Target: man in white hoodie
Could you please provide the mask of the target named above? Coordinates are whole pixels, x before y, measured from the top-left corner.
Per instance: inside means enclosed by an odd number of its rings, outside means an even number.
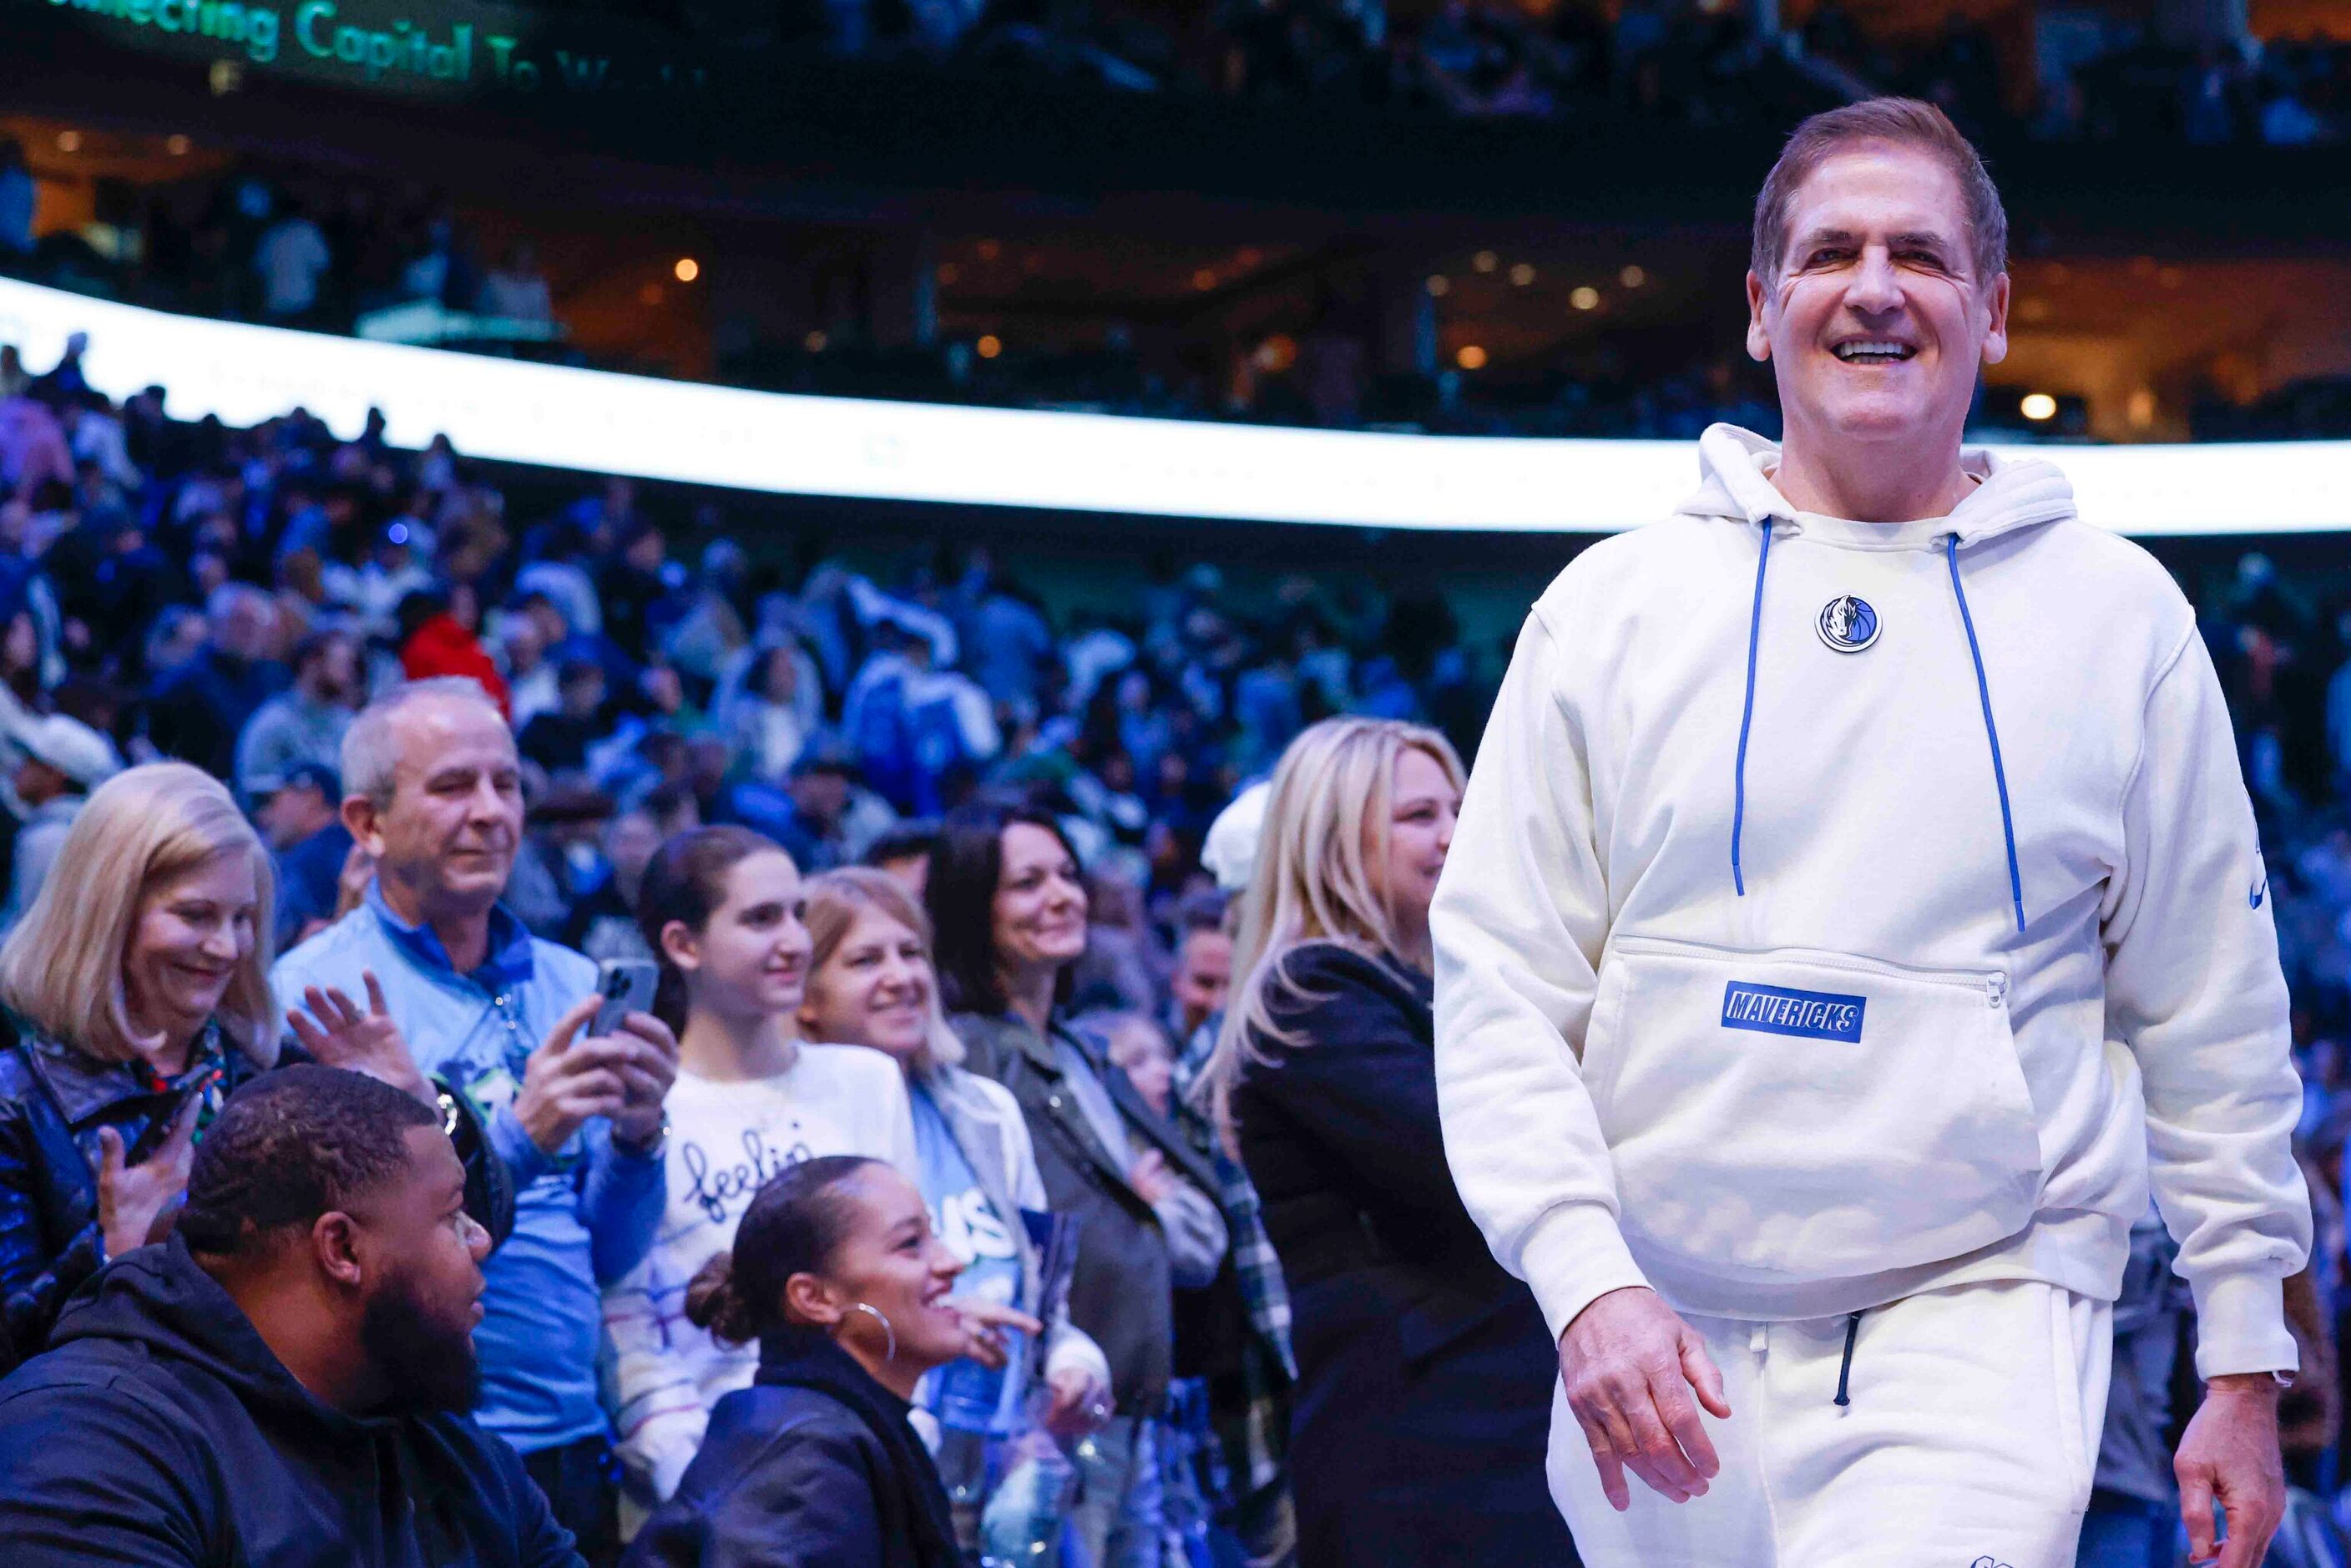
[[[1484,739],[1435,907],[1438,1085],[1451,1168],[1499,1258],[1531,1284],[1562,1344],[1550,1471],[1553,1493],[1594,1568],[2049,1568],[2070,1563],[2091,1484],[2111,1350],[2110,1309],[2151,1182],[2197,1301],[2205,1397],[2177,1459],[2194,1554],[2213,1557],[2216,1499],[2228,1514],[2224,1568],[2254,1568],[2283,1507],[2274,1399],[2295,1361],[2280,1287],[2308,1253],[2309,1203],[2288,1144],[2300,1104],[2260,848],[2219,686],[2187,601],[2149,556],[2078,517],[2058,470],[1960,447],[1978,369],[2006,352],[2005,217],[1973,149],[1928,105],[1876,99],[1814,118],[1793,136],[1757,203],[1748,348],[1778,376],[1785,445],[1719,425],[1700,439],[1703,486],[1672,517],[1585,550],[1533,607]]]

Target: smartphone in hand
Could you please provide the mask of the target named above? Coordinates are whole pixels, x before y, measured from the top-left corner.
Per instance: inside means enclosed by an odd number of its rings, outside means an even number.
[[[598,991],[601,1002],[588,1032],[592,1037],[607,1037],[617,1031],[625,1017],[632,1012],[652,1012],[659,978],[658,966],[650,960],[630,958],[605,959],[599,963]]]

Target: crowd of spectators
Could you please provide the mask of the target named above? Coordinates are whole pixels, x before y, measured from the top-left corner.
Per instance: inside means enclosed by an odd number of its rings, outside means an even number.
[[[764,1113],[746,1092],[694,1098],[617,1076],[594,1134],[560,1106],[559,1081],[660,1046],[697,1073],[737,1051],[743,1074],[818,1016],[821,1036],[899,1055],[864,1076],[938,1117],[1007,1113],[985,1094],[955,1110],[957,1078],[933,1035],[853,1040],[891,1009],[812,989],[796,1015],[744,1011],[771,976],[758,953],[721,972],[718,924],[739,908],[792,907],[803,874],[814,941],[786,971],[846,964],[874,918],[923,955],[963,1011],[961,1049],[1040,1131],[1031,1170],[1057,1210],[1083,1203],[1093,1140],[1137,1160],[1094,1228],[1134,1231],[1134,1249],[1080,1284],[1051,1332],[1093,1513],[1074,1515],[1098,1562],[1147,1514],[1173,1562],[1202,1562],[1207,1498],[1242,1498],[1283,1463],[1260,1442],[1289,1370],[1282,1306],[1246,1183],[1184,1100],[1232,964],[1222,899],[1235,881],[1212,827],[1309,724],[1334,714],[1417,722],[1472,754],[1498,661],[1433,592],[1379,595],[1290,578],[1251,612],[1214,565],[1170,569],[1129,603],[1056,612],[982,549],[872,565],[828,556],[799,570],[731,537],[714,511],[677,517],[626,482],[491,472],[450,449],[393,450],[375,429],[344,441],[299,411],[246,431],[168,419],[159,388],[118,403],[87,385],[77,346],[38,373],[0,352],[0,736],[9,747],[0,860],[11,922],[34,912],[89,800],[128,765],[183,758],[217,779],[268,853],[280,973],[329,1018],[300,1036],[325,1061],[364,1046],[371,975],[515,976],[477,995],[416,981],[392,1002],[433,1090],[508,1071],[516,1117],[458,1129],[469,1174],[496,1155],[530,1178],[482,1221],[509,1241],[492,1260],[486,1422],[514,1439],[564,1524],[591,1531],[612,1403],[577,1347],[612,1329],[611,1291],[670,1322],[692,1260],[664,1287],[636,1279],[705,1208],[701,1183],[666,1194],[642,1165],[667,1131]],[[2339,582],[2250,557],[2200,600],[2261,813],[2310,1103],[2302,1131],[2323,1217],[2318,1286],[2336,1301],[2346,1259],[2339,1166],[2351,1119],[2351,612]],[[409,752],[470,760],[451,789],[514,792],[513,866],[486,889],[465,880],[465,844],[434,816],[441,779]],[[590,960],[656,958],[681,991],[660,1031],[580,1043]],[[1186,1291],[1205,1291],[1234,1370],[1220,1409],[1185,1374]],[[866,1140],[927,1171],[949,1159],[919,1108]],[[2314,1480],[2340,1404],[2330,1375],[2288,1450]],[[853,880],[858,865],[933,879],[925,913]],[[682,1483],[691,1441],[643,1457],[652,1505]],[[505,1062],[469,1060],[500,1021],[542,1044]],[[982,1529],[978,1481],[944,1500],[956,1530]],[[1174,1288],[1171,1314],[1137,1327],[1116,1304]],[[89,1241],[83,1270],[146,1222],[135,1208]],[[1022,1458],[980,1448],[970,1474],[1000,1478]],[[1099,1103],[1064,1088],[1116,1065]],[[971,838],[969,808],[986,804],[1004,825]],[[548,1273],[574,1247],[594,1278]],[[37,1321],[65,1290],[8,1304]],[[678,843],[713,845],[711,863],[680,862]],[[371,695],[421,690],[387,717]],[[802,1051],[793,1116],[813,1104]],[[621,1408],[651,1397],[621,1374]],[[178,1137],[165,1118],[123,1134]],[[217,1066],[226,1088],[262,1064]]]
[[[342,332],[398,308],[422,306],[475,320],[485,337],[549,338],[558,328],[550,287],[529,238],[514,238],[491,253],[444,195],[422,188],[337,174],[267,173],[240,164],[214,176],[152,188],[120,221],[97,225],[104,238],[64,228],[35,235],[36,186],[19,142],[0,135],[0,272],[209,317]]]
[[[2167,44],[2139,24],[2076,17],[2026,47],[2002,49],[1983,25],[1955,12],[1943,27],[1886,36],[1834,1],[1808,9],[1801,24],[1766,34],[1746,7],[1681,0],[1572,1],[1535,7],[1503,0],[1444,0],[1431,7],[1392,8],[1379,0],[1232,0],[1176,16],[1165,8],[972,0],[833,0],[746,16],[680,6],[672,0],[607,0],[607,6],[696,35],[798,45],[845,58],[967,63],[977,68],[1029,71],[1131,91],[1194,91],[1272,100],[1573,123],[1629,114],[1705,126],[1790,124],[1806,113],[1876,91],[1931,98],[1973,131],[2106,141],[2156,137],[2190,142],[2296,146],[2344,139],[2351,48],[2323,37],[2263,39],[2229,49]]]
[[[499,485],[439,443],[421,455],[391,451],[373,434],[341,442],[300,412],[246,432],[172,423],[155,389],[117,406],[82,382],[78,356],[29,378],[11,352],[0,375],[0,576],[6,580],[0,701],[29,756],[53,713],[97,731],[127,760],[182,756],[232,781],[300,867],[281,906],[287,938],[336,906],[337,855],[304,848],[306,825],[334,838],[327,781],[351,712],[389,681],[457,673],[484,680],[510,713],[528,777],[533,826],[512,901],[532,928],[589,944],[641,869],[648,843],[696,821],[747,822],[784,842],[810,872],[860,860],[879,841],[998,786],[1048,795],[1080,822],[1090,865],[1123,891],[1102,904],[1140,927],[1196,889],[1196,855],[1210,815],[1309,721],[1341,710],[1435,718],[1465,740],[1482,714],[1490,651],[1471,646],[1437,596],[1378,599],[1290,579],[1265,613],[1242,615],[1215,566],[1177,570],[1123,612],[1056,615],[984,551],[908,561],[880,578],[828,558],[795,580],[725,534],[716,517],[657,517],[628,481],[605,481],[543,516],[512,516]],[[1102,999],[1155,1012],[1169,964],[1155,948],[1092,986]],[[99,769],[56,748],[17,789],[27,813]]]

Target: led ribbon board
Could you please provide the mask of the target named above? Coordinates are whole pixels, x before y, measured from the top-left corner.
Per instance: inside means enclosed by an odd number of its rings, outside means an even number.
[[[185,317],[0,279],[0,342],[18,345],[29,368],[53,364],[72,332],[89,333],[84,371],[92,385],[117,400],[160,383],[172,416],[249,426],[301,405],[342,436],[356,437],[371,407],[382,410],[392,444],[414,449],[444,434],[461,454],[494,460],[775,493],[1229,520],[1470,531],[1587,533],[1617,531],[1664,516],[1697,486],[1692,442],[1471,437],[1328,431],[771,393],[540,364]],[[2073,482],[2085,519],[2136,536],[2322,531],[2351,528],[2351,441],[2017,448],[2056,460]]]

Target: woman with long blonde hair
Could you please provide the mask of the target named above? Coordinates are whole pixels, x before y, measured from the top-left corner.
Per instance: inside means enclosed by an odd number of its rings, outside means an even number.
[[[1443,1147],[1436,1097],[1428,910],[1449,846],[1465,777],[1458,757],[1437,731],[1399,721],[1346,717],[1313,725],[1290,746],[1274,774],[1255,871],[1243,900],[1233,965],[1237,981],[1206,1083],[1261,1200],[1263,1220],[1288,1281],[1299,1374],[1290,1449],[1301,1568],[1401,1568],[1490,1563],[1546,1568],[1575,1562],[1573,1547],[1548,1494],[1544,1471],[1554,1353],[1531,1295],[1497,1266],[1453,1188]]]
[[[269,984],[272,876],[264,848],[223,785],[193,766],[167,762],[127,769],[91,794],[62,844],[54,872],[0,950],[0,997],[6,1039],[0,1051],[0,1304],[10,1360],[38,1351],[67,1297],[112,1256],[144,1243],[156,1218],[183,1191],[196,1134],[236,1086],[275,1063],[279,1039]]]

